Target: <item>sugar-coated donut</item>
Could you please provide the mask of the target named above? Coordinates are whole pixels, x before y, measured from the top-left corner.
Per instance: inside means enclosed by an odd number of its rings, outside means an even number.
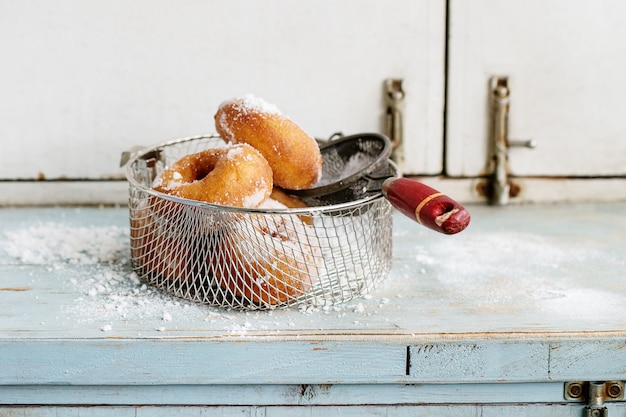
[[[270,198],[284,205],[288,208],[304,208],[308,207],[299,197],[289,194],[283,190],[277,187],[273,187],[273,189],[270,195]]]
[[[273,186],[273,173],[268,163],[261,153],[249,145],[243,143],[217,148],[213,148],[185,156],[164,170],[153,182],[153,188],[158,191],[184,198],[217,204],[247,208],[256,208],[270,196]]]
[[[274,187],[269,197],[269,201],[273,200],[289,208],[307,208],[308,206],[298,197],[287,193],[280,188]],[[299,215],[301,220],[308,225],[312,225],[313,222],[311,217],[307,215]]]
[[[180,233],[171,228],[164,210],[157,210],[158,207],[163,208],[166,203],[175,204],[176,203],[156,201],[156,197],[151,197],[146,200],[142,200],[136,208],[131,209],[130,224],[130,239],[131,255],[137,268],[152,281],[168,280],[172,282],[185,279],[193,275],[195,269],[201,264],[193,262],[192,245],[193,236],[180,236]]]
[[[219,285],[246,302],[269,307],[292,301],[307,293],[316,282],[320,273],[322,256],[313,228],[305,225],[296,215],[265,214],[254,217],[252,221],[243,222],[225,236],[218,260],[211,260],[214,278]],[[286,206],[272,199],[267,199],[260,208],[286,208]]]
[[[214,117],[216,130],[225,141],[231,143],[247,143],[258,149],[268,161],[274,176],[274,182],[277,186],[287,189],[297,190],[310,188],[321,178],[322,170],[322,159],[319,147],[315,139],[304,131],[295,123],[279,111],[277,107],[251,95],[223,102]]]

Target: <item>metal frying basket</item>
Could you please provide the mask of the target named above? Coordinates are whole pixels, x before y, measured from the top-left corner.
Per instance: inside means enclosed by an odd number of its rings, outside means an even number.
[[[175,140],[141,151],[130,158],[126,166],[126,174],[129,184],[130,242],[133,268],[143,281],[177,297],[214,306],[243,310],[334,305],[368,293],[389,275],[392,255],[392,207],[382,194],[369,195],[356,201],[326,206],[291,209],[281,208],[245,209],[211,204],[179,198],[154,191],[151,185],[156,176],[166,167],[186,155],[225,144],[217,135],[204,135]]]

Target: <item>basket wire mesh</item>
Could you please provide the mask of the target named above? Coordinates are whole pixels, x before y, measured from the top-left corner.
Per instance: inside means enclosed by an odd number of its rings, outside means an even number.
[[[213,134],[176,140],[142,151],[131,158],[126,167],[126,174],[129,184],[130,243],[133,268],[143,281],[177,297],[214,306],[243,310],[251,310],[297,306],[327,306],[340,303],[368,293],[388,276],[391,267],[392,207],[382,195],[371,195],[357,201],[320,207],[244,209],[217,205],[179,198],[152,190],[151,185],[156,176],[166,167],[186,155],[210,148],[223,146],[222,140]]]

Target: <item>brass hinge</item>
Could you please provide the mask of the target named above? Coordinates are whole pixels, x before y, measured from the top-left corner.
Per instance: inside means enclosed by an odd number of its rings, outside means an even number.
[[[393,78],[389,78],[384,81],[384,96],[387,108],[386,111],[385,133],[392,143],[392,153],[391,158],[398,166],[401,173],[404,168],[404,143],[403,108],[405,96],[405,92],[403,88],[403,79]]]
[[[606,401],[619,401],[624,399],[624,381],[618,381],[591,382],[581,381],[575,381],[573,382],[566,382],[564,388],[564,399],[572,401],[583,401],[588,403],[585,409],[586,417],[608,417],[608,410],[604,405]]]
[[[512,181],[509,165],[509,150],[514,147],[536,148],[536,140],[515,140],[509,139],[509,127],[510,87],[508,77],[504,76],[495,76],[490,79],[490,89],[489,94],[491,109],[491,121],[489,143],[489,158],[488,162],[489,182],[480,185],[480,192],[487,195],[493,205],[504,205],[508,203],[510,197],[516,196],[520,189],[519,185]]]

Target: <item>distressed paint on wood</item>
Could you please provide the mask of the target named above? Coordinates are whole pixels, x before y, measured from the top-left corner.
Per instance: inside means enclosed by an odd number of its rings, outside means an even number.
[[[625,203],[567,205],[546,205],[497,208],[478,206],[470,207],[473,218],[468,230],[453,237],[436,234],[399,216],[394,217],[393,271],[387,283],[367,297],[328,309],[314,309],[310,312],[276,311],[265,313],[238,313],[192,304],[175,305],[172,297],[157,298],[128,279],[128,213],[126,208],[37,208],[1,209],[0,214],[0,232],[4,237],[0,250],[1,288],[30,288],[26,291],[0,291],[3,319],[0,323],[0,338],[11,338],[27,332],[29,338],[74,337],[106,338],[179,337],[218,337],[223,338],[261,335],[275,337],[342,337],[346,335],[396,337],[405,340],[407,345],[455,339],[513,338],[610,337],[621,334],[626,327],[624,269],[626,223],[624,219]],[[112,264],[70,264],[60,259],[41,264],[25,264],[2,249],[10,240],[7,233],[29,232],[42,225],[60,225],[59,231],[78,234],[84,226],[108,232],[112,226],[119,232],[119,249]],[[100,282],[95,277],[112,274],[137,295],[125,299],[137,308],[124,310],[124,306],[113,297],[120,294],[96,293],[91,297],[86,292]],[[599,314],[577,314],[584,300],[594,301]],[[23,306],[30,306],[28,320],[23,317]],[[172,315],[173,321],[163,321],[164,310]],[[111,332],[102,332],[102,325],[111,325]],[[95,284],[83,286],[91,278]]]
[[[84,405],[102,403],[110,405],[139,404],[162,405],[285,405],[293,406],[334,404],[351,405],[371,405],[373,392],[377,404],[456,404],[479,403],[483,404],[556,403],[563,401],[563,383],[451,384],[365,384],[308,384],[286,385],[256,384],[170,385],[93,385],[89,386],[73,385],[25,385],[3,386],[0,390],[0,404],[20,404],[24,403],[58,405],[67,404]]]
[[[232,407],[145,407],[30,407],[24,408],[1,407],[0,412],[7,417],[96,417],[113,415],[123,417],[213,417],[291,417],[295,415],[309,417],[361,417],[365,415],[391,417],[423,417],[435,415],[442,417],[498,417],[502,416],[519,417],[531,415],[542,417],[579,417],[583,412],[583,407],[579,405],[554,404],[550,405],[535,404],[519,405],[454,405],[442,406],[425,404],[421,405],[405,405],[338,406],[290,407],[277,406],[269,407],[264,406]],[[610,415],[621,415],[624,411],[624,405],[608,405]]]
[[[552,343],[550,350],[550,377],[554,380],[594,380],[597,375],[602,375],[601,380],[622,380],[626,374],[626,335],[614,339],[604,340],[593,340],[582,343]]]
[[[0,347],[5,354],[0,358],[0,367],[4,370],[0,376],[0,384],[99,384],[155,385],[164,384],[289,384],[395,382],[404,380],[406,346],[396,344],[363,342],[288,341],[282,338],[252,338],[213,340],[205,338],[148,339],[44,340],[26,344],[22,341],[0,341]]]
[[[621,41],[626,35],[626,28],[620,23],[626,7],[623,2],[616,0],[570,2],[566,0],[538,1],[454,0],[449,2],[448,80],[446,122],[446,167],[448,175],[473,177],[485,174],[488,162],[490,126],[489,79],[493,76],[508,76],[510,91],[509,136],[511,140],[536,140],[536,149],[512,148],[509,153],[510,170],[514,175],[531,177],[542,176],[564,177],[625,176],[626,172],[624,157],[626,153],[625,126],[622,122],[620,102],[626,93],[626,88],[622,82],[626,45]],[[559,188],[557,184],[551,191],[558,194]]]
[[[122,284],[134,294],[125,300],[138,308],[125,310],[115,286],[89,294],[102,277],[128,280],[127,208],[32,208],[0,210],[0,304],[1,385],[13,385],[19,395],[40,397],[47,387],[80,391],[80,386],[107,384],[115,397],[116,387],[133,386],[147,402],[160,400],[159,388],[174,386],[215,393],[220,385],[270,384],[281,387],[258,395],[268,401],[288,391],[288,386],[339,384],[325,392],[315,389],[315,401],[335,402],[355,384],[384,385],[381,396],[390,400],[428,397],[428,384],[545,383],[553,388],[570,379],[626,379],[626,370],[605,359],[614,358],[621,362],[626,330],[624,314],[597,314],[573,316],[587,296],[608,311],[620,313],[626,288],[623,283],[626,225],[623,219],[626,207],[623,203],[559,206],[469,207],[474,219],[469,229],[456,237],[442,236],[416,226],[399,215],[394,218],[394,266],[390,281],[367,297],[334,308],[256,313],[232,312],[181,302],[167,296],[159,297],[131,281]],[[103,231],[117,230],[112,240],[121,239],[120,251],[107,263],[86,264],[65,262],[64,258],[29,263],[9,254],[6,245],[19,233],[42,225],[61,225],[60,231],[80,235],[85,227]],[[424,391],[399,391],[384,384],[425,385]],[[458,398],[473,391],[457,390]],[[454,398],[455,387],[446,391]],[[556,402],[558,389],[551,394]]]
[[[506,380],[510,382],[518,380],[525,381],[533,380],[546,381],[549,371],[548,343],[539,341],[525,343],[518,341],[498,342],[453,342],[410,346],[410,376],[417,381],[432,382],[447,380],[451,378],[460,382],[468,382],[483,381],[494,382]]]

